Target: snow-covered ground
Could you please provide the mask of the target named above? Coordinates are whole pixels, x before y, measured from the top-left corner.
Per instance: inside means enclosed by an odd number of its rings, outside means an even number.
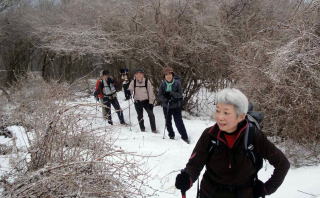
[[[154,109],[156,120],[157,128],[160,133],[157,134],[151,133],[148,117],[145,111],[144,113],[146,132],[140,132],[133,104],[130,101],[131,118],[132,128],[118,125],[119,121],[115,113],[113,115],[114,127],[117,132],[118,139],[116,142],[117,145],[130,152],[135,152],[139,154],[150,156],[146,161],[145,168],[150,169],[150,180],[148,184],[153,188],[158,190],[157,197],[162,198],[172,198],[181,197],[180,193],[174,186],[175,178],[179,171],[184,168],[193,149],[197,141],[204,129],[214,124],[210,117],[193,117],[188,115],[184,120],[187,131],[191,139],[191,145],[185,143],[181,140],[180,136],[176,131],[176,140],[171,140],[166,136],[163,140],[164,122],[164,118],[162,110],[160,106],[156,106]],[[275,198],[301,198],[320,197],[320,166],[316,167],[306,167],[295,169],[291,168],[283,184],[276,192],[268,197]],[[21,147],[26,146],[27,143],[25,139],[24,130],[20,127],[11,127],[10,130],[14,132],[18,138],[17,143]],[[128,101],[124,101],[124,97],[122,91],[118,95],[119,101],[124,111],[125,120],[129,123],[129,114]],[[273,169],[271,165],[265,165],[263,169],[258,173],[261,180],[266,181],[271,174]],[[8,156],[0,156],[0,175],[9,169]],[[197,189],[196,184],[187,192],[187,197],[195,197]],[[107,126],[104,120],[98,117],[93,121],[96,126]],[[94,98],[80,99],[77,103],[95,103]],[[0,143],[9,142],[8,138],[0,137]],[[102,113],[99,109],[97,113]],[[91,110],[95,113],[95,109]]]

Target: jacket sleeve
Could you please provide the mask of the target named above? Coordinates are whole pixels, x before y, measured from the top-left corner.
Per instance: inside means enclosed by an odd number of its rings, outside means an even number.
[[[103,90],[102,82],[99,78],[96,82],[95,88],[95,92],[94,95],[100,98],[104,97],[103,96],[103,93],[102,88]]]
[[[149,104],[154,104],[155,100],[155,96],[153,86],[151,82],[150,81],[149,79],[148,81],[147,87],[148,91],[147,89],[149,97]]]
[[[266,192],[268,195],[271,194],[277,190],[278,188],[282,183],[290,167],[290,163],[281,150],[277,148],[274,144],[270,142],[262,132],[261,132],[256,136],[259,137],[255,139],[257,147],[257,151],[263,158],[268,160],[270,164],[274,167],[274,170],[272,175],[265,183],[265,188],[267,192]]]
[[[204,166],[207,162],[208,161],[209,149],[211,138],[209,133],[210,129],[209,131],[210,128],[207,128],[202,134],[197,143],[187,164],[185,170],[190,176],[193,182],[195,182],[198,178]]]
[[[158,94],[158,98],[160,102],[165,103],[167,103],[167,99],[164,95],[164,86],[165,86],[163,82],[162,82],[159,88]]]
[[[177,89],[176,90],[171,92],[171,96],[175,99],[178,100],[183,98],[183,94],[181,84],[179,81],[176,81],[176,85]]]

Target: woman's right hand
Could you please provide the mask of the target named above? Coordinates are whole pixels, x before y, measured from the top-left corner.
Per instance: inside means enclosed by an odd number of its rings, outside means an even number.
[[[184,192],[191,188],[192,184],[193,183],[191,178],[188,173],[184,170],[181,170],[181,173],[177,175],[175,185],[177,189],[179,189]]]

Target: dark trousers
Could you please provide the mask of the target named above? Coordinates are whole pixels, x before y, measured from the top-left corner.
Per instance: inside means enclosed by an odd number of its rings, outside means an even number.
[[[155,117],[153,111],[153,105],[149,104],[149,101],[147,100],[143,100],[145,101],[135,101],[134,105],[138,116],[139,125],[141,130],[145,130],[143,115],[143,109],[145,109],[147,113],[149,118],[150,124],[152,131],[154,131],[156,130]]]
[[[169,109],[165,107],[163,107],[164,115],[165,115],[166,125],[169,135],[169,137],[175,137],[175,134],[172,125],[172,116],[173,116],[177,129],[180,134],[183,140],[184,139],[188,139],[188,136],[186,131],[185,126],[182,119],[181,109],[179,108],[171,109],[167,110]]]
[[[124,83],[123,88],[126,101],[127,100],[129,100],[131,95],[130,90],[128,90],[129,86],[129,83],[125,84]]]
[[[131,95],[130,91],[127,89],[125,90],[124,91],[124,92],[126,100],[129,100]]]
[[[103,104],[107,107],[103,107],[103,111],[105,111],[105,117],[108,121],[112,122],[111,109],[111,105],[113,106],[117,113],[118,117],[120,121],[120,123],[124,123],[123,111],[122,110],[118,101],[116,97],[112,98],[105,97],[103,100]]]

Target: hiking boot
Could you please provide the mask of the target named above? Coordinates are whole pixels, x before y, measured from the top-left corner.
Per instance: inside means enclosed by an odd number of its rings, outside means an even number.
[[[188,144],[190,144],[190,140],[187,138],[183,138],[185,139],[181,139]]]
[[[143,128],[142,127],[141,132],[145,132],[145,128]]]
[[[112,125],[113,125],[113,122],[112,121],[108,121],[109,124]]]
[[[168,138],[170,138],[170,139],[174,140],[174,136],[172,136]]]
[[[151,131],[153,132],[151,133],[159,133],[156,129]]]
[[[126,122],[122,121],[122,122],[119,123],[126,126],[128,125]]]

